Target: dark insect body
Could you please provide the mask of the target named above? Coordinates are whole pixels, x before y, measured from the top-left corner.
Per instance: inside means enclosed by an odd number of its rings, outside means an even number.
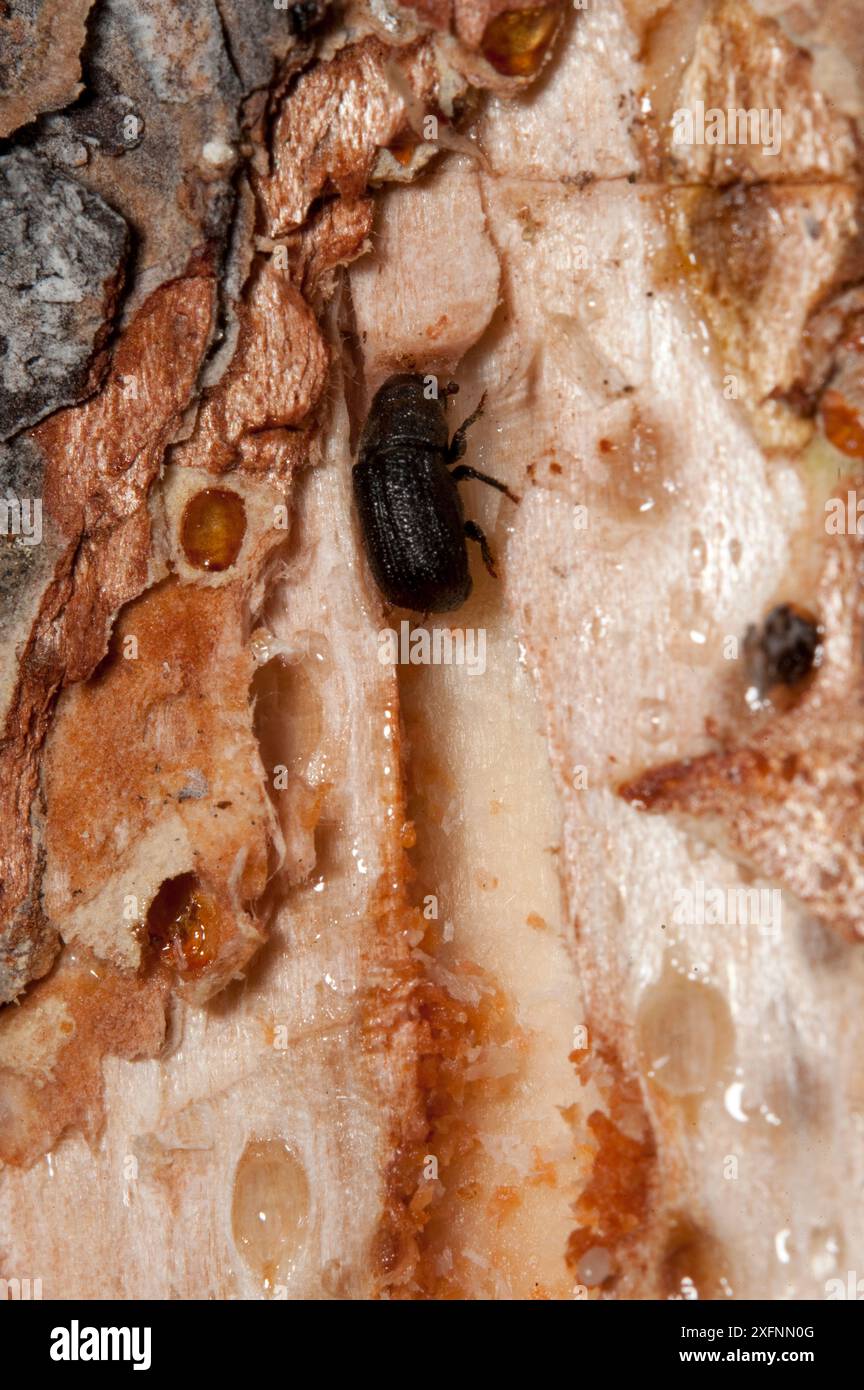
[[[762,694],[779,685],[790,687],[796,686],[806,678],[817,664],[821,648],[821,632],[818,623],[789,604],[781,604],[770,611],[760,629],[749,628],[745,638],[745,652],[751,677]]]
[[[290,7],[288,13],[289,22],[293,33],[297,38],[304,39],[323,17],[324,11],[324,5],[317,0],[299,0]]]
[[[478,479],[519,501],[503,483],[458,462],[465,452],[467,430],[482,412],[483,400],[450,439],[443,398],[427,398],[422,375],[401,374],[390,377],[375,395],[362,432],[352,481],[368,562],[378,586],[388,603],[424,613],[450,611],[464,604],[472,589],[465,537],[477,541],[487,570],[496,574],[487,541],[478,524],[466,519],[457,485],[462,479]],[[451,387],[444,394],[445,398],[459,388]]]

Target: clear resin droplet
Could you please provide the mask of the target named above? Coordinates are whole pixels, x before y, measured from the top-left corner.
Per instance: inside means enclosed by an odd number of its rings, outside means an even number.
[[[235,1244],[253,1275],[268,1292],[289,1279],[304,1249],[308,1235],[310,1204],[310,1191],[305,1167],[283,1138],[249,1140],[238,1163],[234,1182],[232,1212],[232,1228]]]

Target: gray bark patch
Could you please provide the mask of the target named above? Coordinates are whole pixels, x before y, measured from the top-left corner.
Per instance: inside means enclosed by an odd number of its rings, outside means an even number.
[[[0,158],[0,438],[7,438],[61,406],[75,403],[90,387],[90,362],[107,326],[112,287],[120,273],[127,252],[127,223],[97,196],[28,151],[19,149]]]

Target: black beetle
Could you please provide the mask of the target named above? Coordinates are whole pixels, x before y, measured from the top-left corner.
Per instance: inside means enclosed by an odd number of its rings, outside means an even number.
[[[442,398],[427,396],[422,375],[400,374],[390,377],[376,392],[363,429],[353,472],[353,486],[368,560],[377,585],[389,603],[424,613],[454,610],[467,600],[472,588],[465,537],[478,541],[486,568],[495,576],[493,560],[484,533],[475,522],[465,520],[457,482],[474,478],[496,488],[515,502],[519,500],[502,482],[459,462],[465,452],[467,431],[481,413],[485,397],[450,439]],[[459,389],[451,385],[442,393],[445,398]]]

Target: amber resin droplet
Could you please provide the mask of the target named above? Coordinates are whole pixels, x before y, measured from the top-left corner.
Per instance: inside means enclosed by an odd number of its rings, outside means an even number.
[[[531,76],[539,70],[559,23],[559,11],[555,8],[532,8],[505,11],[491,20],[484,31],[481,46],[484,57],[497,71],[507,76]]]
[[[203,891],[194,873],[186,873],[164,881],[151,904],[147,916],[147,928],[150,940],[166,964],[187,975],[199,973],[213,963],[218,953],[221,936],[219,908],[210,895]]]
[[[833,389],[825,391],[822,401],[821,410],[824,431],[827,438],[831,444],[846,456],[858,459],[864,459],[864,420],[858,410],[839,392]]]
[[[246,517],[243,499],[236,493],[227,489],[207,488],[194,495],[186,506],[181,525],[181,543],[187,560],[193,567],[210,571],[224,571],[234,564],[240,551],[246,529]]]
[[[389,152],[398,163],[404,167],[408,167],[420,142],[412,133],[406,133],[397,137],[392,144],[387,147]]]
[[[248,1142],[238,1163],[234,1181],[232,1207],[232,1230],[235,1244],[253,1274],[267,1291],[288,1278],[295,1268],[307,1240],[310,1209],[310,1190],[305,1167],[285,1140],[281,1138],[253,1139]]]

